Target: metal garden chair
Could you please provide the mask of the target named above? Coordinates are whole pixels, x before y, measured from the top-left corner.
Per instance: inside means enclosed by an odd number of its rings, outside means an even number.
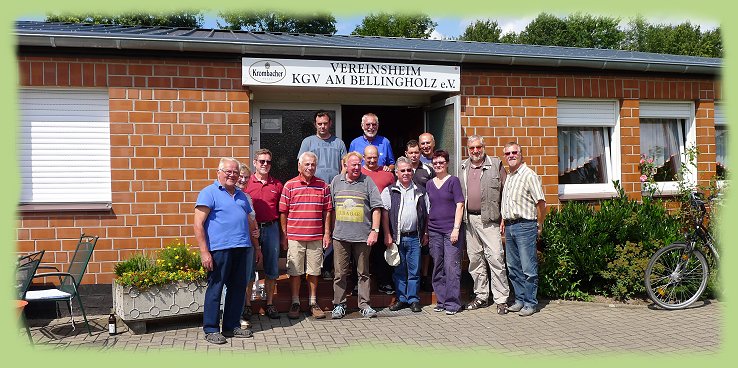
[[[75,327],[72,309],[72,299],[76,299],[82,313],[89,334],[91,335],[91,330],[84,309],[81,297],[78,291],[79,285],[83,277],[97,241],[99,237],[82,234],[79,241],[66,272],[61,272],[56,267],[50,266],[39,266],[39,269],[54,269],[56,272],[39,273],[33,276],[36,278],[54,276],[58,277],[59,285],[53,288],[27,291],[25,300],[29,302],[38,301],[65,301],[69,309],[72,328],[73,331]]]
[[[17,305],[20,318],[26,330],[30,342],[33,343],[29,327],[25,320],[23,312],[23,308],[27,302],[25,300],[28,289],[35,274],[38,268],[44,253],[44,249],[40,251],[31,253],[18,258],[16,269],[16,289]]]

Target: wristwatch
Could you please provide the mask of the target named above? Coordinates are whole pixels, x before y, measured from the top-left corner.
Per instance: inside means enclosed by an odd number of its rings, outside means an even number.
[[[377,233],[381,232],[380,231],[379,228],[372,228],[371,231],[373,231]]]

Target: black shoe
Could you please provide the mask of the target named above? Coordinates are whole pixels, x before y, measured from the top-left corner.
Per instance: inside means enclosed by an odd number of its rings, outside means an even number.
[[[389,307],[389,310],[392,311],[397,311],[401,310],[410,306],[411,305],[406,302],[399,302],[399,301]]]
[[[420,302],[414,302],[411,304],[411,308],[412,312],[416,312],[415,313],[423,311],[422,310],[422,309],[419,303]]]
[[[488,306],[488,302],[484,300],[479,299],[475,299],[474,301],[470,303],[466,306],[466,310],[473,310],[486,307]]]

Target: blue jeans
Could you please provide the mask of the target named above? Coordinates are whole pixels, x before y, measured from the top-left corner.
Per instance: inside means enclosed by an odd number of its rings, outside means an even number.
[[[280,246],[280,234],[278,221],[260,229],[259,243],[261,248],[263,268],[264,268],[265,279],[276,280],[279,276],[278,266]],[[252,271],[249,276],[249,281],[251,282],[255,281],[255,267],[252,267]]]
[[[419,302],[418,291],[419,287],[420,259],[420,239],[416,236],[402,236],[398,247],[400,259],[400,263],[394,268],[393,279],[397,296],[397,300],[400,302],[410,303]]]
[[[208,272],[207,278],[208,284],[205,293],[203,311],[203,331],[207,334],[221,331],[219,314],[221,297],[224,285],[228,290],[224,299],[222,331],[231,331],[235,328],[240,326],[240,318],[246,298],[246,288],[248,280],[248,275],[252,272],[253,264],[253,247],[240,247],[211,252],[213,263],[213,271]]]
[[[536,249],[537,233],[537,221],[533,220],[526,220],[505,226],[505,251],[509,277],[514,290],[516,303],[522,304],[526,307],[535,308],[538,304],[536,295],[538,286],[538,269]]]

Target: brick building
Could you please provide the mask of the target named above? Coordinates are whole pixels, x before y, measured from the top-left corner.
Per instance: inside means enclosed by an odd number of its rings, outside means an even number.
[[[296,155],[301,139],[314,133],[312,114],[319,108],[334,114],[336,134],[347,143],[361,134],[360,119],[365,112],[376,112],[380,121],[379,134],[389,137],[397,157],[403,154],[406,141],[427,130],[435,134],[438,147],[452,152],[452,173],[465,154],[465,137],[474,133],[485,137],[487,154],[501,156],[503,144],[515,139],[523,146],[527,161],[542,178],[548,204],[555,205],[565,200],[594,199],[615,195],[612,181],[618,179],[630,197],[641,197],[639,158],[646,147],[663,169],[661,186],[666,194],[673,188],[669,171],[691,145],[700,148],[696,178],[703,183],[725,170],[725,121],[721,106],[720,59],[602,50],[450,41],[259,33],[155,27],[130,27],[32,22],[17,22],[16,28],[20,120],[18,155],[22,183],[17,224],[17,251],[46,250],[45,261],[65,265],[81,232],[100,235],[84,284],[110,284],[115,263],[134,252],[158,249],[177,238],[193,243],[193,204],[200,189],[215,181],[218,158],[229,155],[250,163],[250,152],[261,147],[275,152],[273,174],[283,180],[296,175]]]

